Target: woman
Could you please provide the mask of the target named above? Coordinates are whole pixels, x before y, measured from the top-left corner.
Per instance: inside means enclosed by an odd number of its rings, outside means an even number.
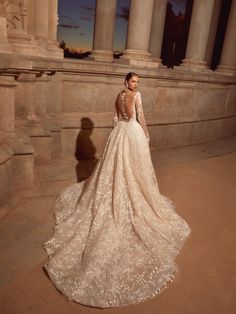
[[[155,296],[165,288],[168,282],[172,281],[178,268],[174,260],[190,233],[190,227],[175,211],[173,203],[160,193],[151,159],[149,147],[149,137],[143,112],[140,92],[137,91],[138,81],[138,75],[134,73],[128,73],[125,80],[126,89],[121,91],[117,97],[113,121],[114,127],[108,139],[103,153],[92,174],[87,180],[73,185],[62,192],[57,199],[55,209],[56,224],[53,237],[48,241],[44,245],[50,259],[44,267],[55,286],[69,299],[85,305],[103,308],[120,306],[137,303]]]

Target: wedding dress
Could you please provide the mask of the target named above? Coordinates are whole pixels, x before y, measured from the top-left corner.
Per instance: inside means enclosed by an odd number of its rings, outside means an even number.
[[[127,91],[122,91],[118,96],[113,120],[114,127],[109,137],[102,155],[91,176],[86,180],[66,188],[57,198],[54,211],[56,223],[53,237],[43,244],[49,257],[49,261],[44,267],[54,285],[69,299],[82,304],[101,308],[114,307],[137,303],[153,297],[160,293],[174,277],[179,269],[174,260],[183,246],[191,231],[187,222],[176,213],[174,205],[169,199],[160,193],[151,159],[148,141],[148,134],[144,117],[140,92],[136,92],[135,96],[130,97]]]

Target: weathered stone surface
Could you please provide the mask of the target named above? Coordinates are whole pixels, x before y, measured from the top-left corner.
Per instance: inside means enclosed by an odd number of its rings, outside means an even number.
[[[35,185],[37,178],[34,168],[35,163],[42,165],[54,159],[66,158],[75,161],[75,168],[79,170],[81,178],[86,177],[90,170],[82,174],[83,160],[87,158],[95,159],[100,157],[107,138],[112,129],[112,119],[117,93],[124,88],[124,75],[131,70],[129,66],[114,63],[107,64],[83,60],[50,60],[22,56],[16,59],[4,55],[0,62],[4,76],[0,80],[1,97],[0,104],[1,111],[0,122],[0,142],[5,141],[10,145],[15,157],[10,157],[13,170],[13,181],[8,180],[12,170],[4,162],[0,167],[7,186],[5,191],[27,189]],[[188,71],[176,68],[171,70],[160,68],[155,70],[149,68],[135,67],[131,69],[139,74],[143,106],[151,137],[151,147],[167,148],[212,140],[235,134],[235,80],[232,76],[200,70]]]

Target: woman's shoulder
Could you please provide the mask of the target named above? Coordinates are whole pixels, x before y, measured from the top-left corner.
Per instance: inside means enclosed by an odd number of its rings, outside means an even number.
[[[117,99],[122,96],[125,92],[125,89],[121,90],[117,95]]]
[[[135,96],[134,94],[135,99],[140,99],[141,97],[141,92],[140,91],[136,91]]]

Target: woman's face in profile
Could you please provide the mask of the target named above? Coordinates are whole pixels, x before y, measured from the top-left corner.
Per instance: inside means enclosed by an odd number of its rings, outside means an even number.
[[[137,89],[138,85],[138,76],[134,76],[132,77],[127,81],[128,89],[133,90],[131,91],[135,91]]]

